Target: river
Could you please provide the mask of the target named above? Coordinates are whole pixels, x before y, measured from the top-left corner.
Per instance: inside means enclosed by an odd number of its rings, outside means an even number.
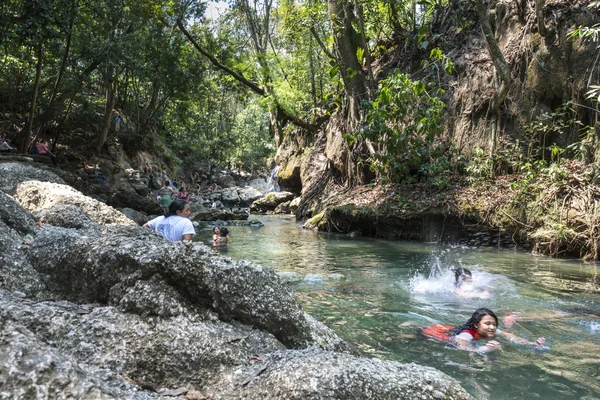
[[[259,217],[264,227],[229,227],[231,240],[228,248],[215,250],[231,258],[250,260],[295,277],[294,290],[304,310],[333,329],[343,338],[354,345],[362,355],[435,367],[456,379],[477,399],[528,399],[535,397],[550,399],[600,399],[600,291],[596,265],[575,260],[557,260],[509,250],[393,241],[309,231],[289,217]],[[436,323],[457,325],[465,322],[474,310],[480,307],[491,308],[501,318],[509,312],[517,311],[523,314],[509,332],[531,340],[543,336],[548,343],[544,350],[515,344],[500,339],[502,345],[499,351],[485,355],[460,351],[446,345],[418,336],[418,329]],[[452,268],[465,267],[473,271],[473,293],[489,291],[489,298],[463,298],[454,294]],[[201,229],[196,239],[208,243],[213,232]]]

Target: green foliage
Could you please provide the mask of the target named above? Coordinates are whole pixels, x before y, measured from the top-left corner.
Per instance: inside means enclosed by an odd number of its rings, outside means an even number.
[[[552,145],[547,144],[548,137],[552,134],[562,134],[566,132],[570,129],[580,128],[583,124],[575,118],[576,114],[571,102],[567,102],[559,107],[556,111],[548,112],[538,116],[524,127],[524,135],[529,139],[528,152],[528,159],[546,159],[548,154],[551,157],[558,156],[558,149]]]
[[[372,168],[380,173],[383,179],[397,182],[409,178],[411,169],[419,169],[423,163],[430,161],[433,151],[434,140],[443,130],[441,119],[444,104],[437,96],[441,91],[420,81],[412,81],[407,75],[397,72],[380,82],[380,88],[369,110],[367,119],[368,127],[354,135],[349,136],[350,141],[359,137],[370,140],[383,150],[370,159]]]

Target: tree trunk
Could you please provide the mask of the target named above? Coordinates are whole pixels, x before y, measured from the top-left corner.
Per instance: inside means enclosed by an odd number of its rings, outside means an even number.
[[[346,0],[328,0],[328,8],[332,26],[334,39],[334,52],[349,100],[348,107],[348,120],[354,128],[360,120],[359,112],[361,99],[368,93],[368,88],[366,80],[356,56],[357,51],[357,47],[355,38],[358,36],[352,26],[351,16],[346,12],[348,11]]]
[[[366,68],[368,73],[369,79],[368,84],[369,94],[369,98],[372,99],[376,90],[376,84],[372,68],[372,59],[371,59],[369,47],[365,31],[362,6],[358,2],[358,0],[354,0],[354,2],[359,23],[360,30],[360,34],[362,42],[366,64]]]
[[[535,0],[535,12],[537,20],[539,34],[544,37],[549,37],[551,33],[547,28],[545,24],[544,11],[544,0]]]
[[[36,74],[31,105],[29,114],[20,145],[20,149],[22,153],[27,153],[29,149],[32,135],[32,129],[36,106],[40,83],[41,72],[42,70],[43,49],[43,45],[39,44],[37,52],[37,57]]]
[[[488,17],[488,11],[482,0],[476,0],[477,10],[481,25],[482,30],[488,46],[489,52],[501,82],[499,88],[494,93],[490,101],[489,112],[494,116],[508,94],[512,81],[510,69],[500,49],[490,25]]]
[[[106,141],[108,134],[108,132],[112,122],[112,113],[116,99],[116,77],[111,76],[107,85],[106,94],[106,103],[105,112],[103,120],[102,128],[98,136],[96,143],[96,151],[99,155],[102,148]]]

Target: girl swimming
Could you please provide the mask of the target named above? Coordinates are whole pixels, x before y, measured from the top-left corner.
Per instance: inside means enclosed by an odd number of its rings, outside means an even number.
[[[545,345],[545,338],[539,338],[532,342],[507,332],[498,329],[498,319],[494,312],[486,308],[480,308],[475,311],[466,323],[458,327],[453,327],[446,325],[434,325],[424,329],[420,332],[424,335],[431,338],[444,341],[451,343],[461,350],[478,352],[483,353],[494,351],[500,347],[500,343],[495,340],[490,340],[483,346],[476,347],[475,344],[478,340],[495,338],[496,336],[501,337],[520,344],[539,346]]]

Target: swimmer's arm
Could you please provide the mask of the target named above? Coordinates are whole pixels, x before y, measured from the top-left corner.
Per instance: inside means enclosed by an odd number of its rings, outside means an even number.
[[[516,343],[527,345],[541,346],[545,344],[545,338],[541,337],[542,338],[538,338],[533,342],[531,342],[525,339],[508,332],[503,331],[498,334],[498,335]]]
[[[459,338],[454,339],[454,345],[461,350],[473,352],[483,353],[487,353],[495,350],[500,347],[500,343],[496,341],[490,341],[485,345],[477,348],[472,345],[472,343],[465,339]]]

